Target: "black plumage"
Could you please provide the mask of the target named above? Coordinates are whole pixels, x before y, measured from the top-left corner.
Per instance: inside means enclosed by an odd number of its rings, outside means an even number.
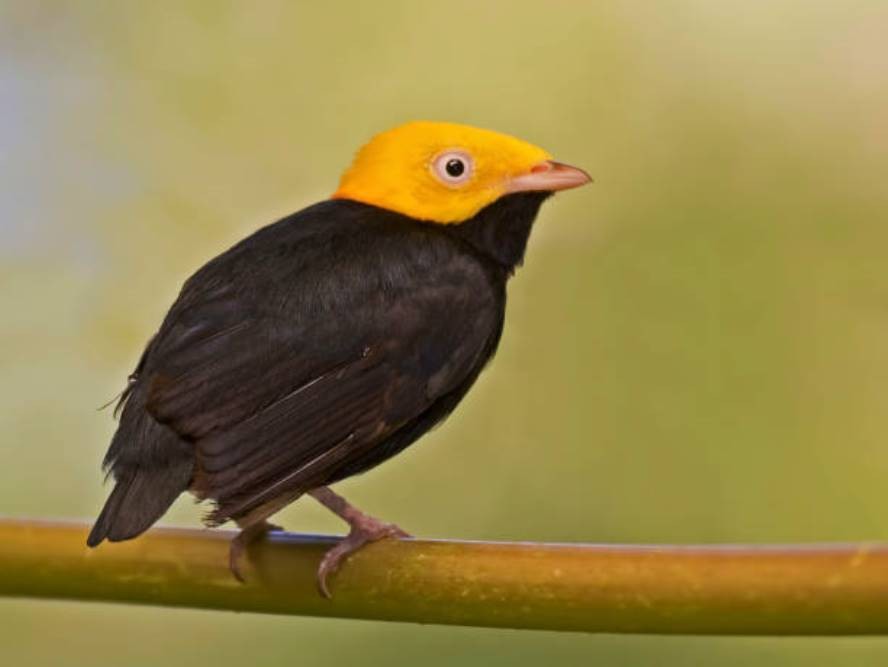
[[[347,199],[327,200],[265,227],[206,264],[189,279],[140,360],[122,399],[119,424],[104,463],[117,483],[88,538],[89,545],[132,538],[149,528],[185,489],[215,504],[208,521],[214,525],[232,519],[247,523],[263,519],[299,495],[369,469],[408,446],[453,411],[496,349],[502,330],[508,277],[522,260],[531,226],[547,192],[525,192],[504,196],[461,225],[421,223],[403,215]]]

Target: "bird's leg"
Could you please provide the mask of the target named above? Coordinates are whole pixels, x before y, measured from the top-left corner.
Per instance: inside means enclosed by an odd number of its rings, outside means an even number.
[[[234,577],[242,583],[246,583],[239,565],[248,546],[271,531],[278,531],[283,529],[263,519],[256,521],[237,520],[236,522],[241,529],[240,533],[231,540],[229,551],[229,568]]]
[[[348,535],[324,555],[317,572],[317,583],[320,593],[327,598],[331,597],[326,580],[329,575],[336,572],[343,561],[350,555],[368,543],[389,537],[410,537],[407,533],[394,524],[387,523],[363,513],[340,496],[327,487],[320,487],[309,492],[310,495],[349,524],[350,531]]]

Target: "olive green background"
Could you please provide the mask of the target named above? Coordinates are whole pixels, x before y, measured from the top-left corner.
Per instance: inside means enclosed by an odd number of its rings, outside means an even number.
[[[888,539],[888,39],[888,5],[878,0],[506,2],[38,2],[2,0],[0,18],[0,514],[19,517],[93,518],[105,496],[99,464],[113,427],[110,414],[95,409],[116,394],[183,280],[201,263],[260,225],[329,195],[356,147],[377,131],[416,117],[466,122],[516,134],[591,172],[597,183],[547,202],[532,238],[526,266],[511,283],[508,322],[499,356],[450,422],[383,467],[338,486],[355,503],[424,537],[637,542],[705,542]],[[8,600],[0,602],[0,651],[6,664],[87,666],[122,665],[880,665],[888,663],[888,641],[873,639],[721,639],[594,636],[432,627],[99,605]],[[278,516],[293,531],[341,531],[343,525],[306,501]],[[194,526],[202,510],[184,497],[164,521]]]

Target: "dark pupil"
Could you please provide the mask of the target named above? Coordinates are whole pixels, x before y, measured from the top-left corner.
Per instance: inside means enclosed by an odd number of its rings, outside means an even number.
[[[448,175],[452,177],[458,177],[462,175],[465,170],[465,166],[463,161],[454,158],[447,161],[445,168]]]

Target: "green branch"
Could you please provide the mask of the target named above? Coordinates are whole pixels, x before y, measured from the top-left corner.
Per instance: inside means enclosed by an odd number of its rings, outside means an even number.
[[[316,591],[314,577],[319,558],[335,538],[279,534],[251,548],[245,584],[237,583],[227,570],[228,531],[157,529],[134,541],[91,549],[85,547],[86,525],[0,520],[0,596],[87,600],[257,612],[480,626],[595,632],[693,634],[832,635],[888,634],[888,545],[746,546],[616,546],[404,540],[379,542],[354,555],[332,581],[333,600],[322,599]]]

